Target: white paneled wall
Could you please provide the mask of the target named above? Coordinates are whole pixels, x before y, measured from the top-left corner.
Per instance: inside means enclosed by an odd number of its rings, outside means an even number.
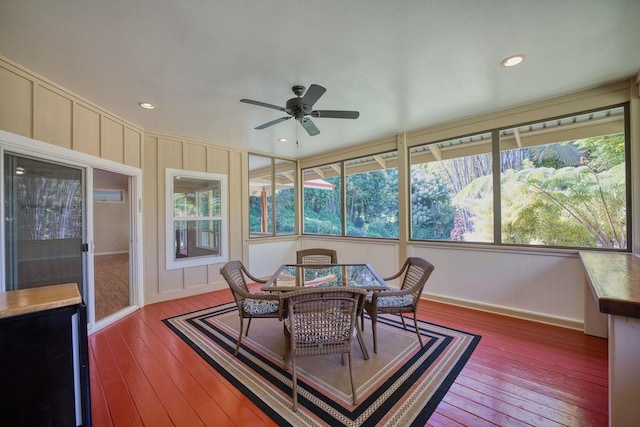
[[[341,263],[369,263],[382,276],[390,276],[396,272],[401,264],[397,259],[398,247],[398,243],[381,241],[372,243],[371,241],[357,241],[357,239],[347,239],[343,240],[318,238],[314,237],[304,236],[301,240],[301,249],[305,249],[317,247],[332,249],[337,250],[338,260]]]
[[[582,328],[584,313],[584,287],[585,279],[581,262],[576,254],[557,254],[526,252],[512,252],[480,249],[430,248],[413,246],[409,248],[413,255],[423,257],[431,261],[436,267],[425,289],[425,294],[436,299],[480,308],[501,313],[539,320],[576,328]]]
[[[432,262],[436,267],[425,288],[424,297],[431,299],[578,329],[583,328],[585,278],[582,265],[577,254],[557,253],[546,253],[531,251],[510,251],[480,248],[427,247],[408,245],[409,256],[420,256]],[[300,249],[322,247],[337,250],[339,262],[366,262],[371,264],[381,276],[388,276],[396,272],[405,260],[398,259],[398,242],[359,241],[355,239],[343,240],[304,236],[300,242]],[[296,242],[275,242],[264,244],[251,245],[250,253],[251,267],[258,275],[267,275],[281,264],[295,261]]]
[[[274,273],[282,264],[291,263],[295,263],[296,259],[296,252],[299,244],[297,240],[275,241],[268,241],[259,239],[255,239],[249,243],[249,259],[247,267],[252,275],[259,277],[265,277]]]

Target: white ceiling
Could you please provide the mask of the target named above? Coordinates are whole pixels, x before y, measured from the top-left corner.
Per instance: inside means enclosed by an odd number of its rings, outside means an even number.
[[[592,87],[635,75],[640,68],[640,0],[395,0],[233,0],[0,0],[0,54],[63,86],[115,114],[149,130],[286,156],[304,157],[437,124]],[[284,106],[294,84],[308,86],[315,82],[328,90],[315,105],[316,109],[359,110],[360,118],[353,120],[321,118],[313,119],[322,134],[312,137],[293,119],[259,131],[252,128],[282,116],[282,112],[239,102],[241,97]],[[503,58],[521,52],[527,57],[523,65],[508,69],[498,65]],[[141,110],[136,103],[143,100],[158,104],[155,111]],[[289,143],[277,142],[278,137],[288,137]]]

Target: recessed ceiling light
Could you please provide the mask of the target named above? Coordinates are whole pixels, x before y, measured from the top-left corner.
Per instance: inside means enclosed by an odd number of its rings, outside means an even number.
[[[526,56],[522,54],[519,54],[508,57],[501,62],[501,66],[506,67],[510,67],[515,66],[520,64],[524,61],[525,57]]]
[[[283,137],[277,139],[279,140],[277,141],[282,142],[287,142],[288,140],[287,138]]]
[[[155,109],[155,105],[149,102],[139,102],[138,105],[142,108],[147,109],[151,109],[149,110]]]

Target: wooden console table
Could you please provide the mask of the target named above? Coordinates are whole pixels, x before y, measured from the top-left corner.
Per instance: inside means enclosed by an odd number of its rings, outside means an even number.
[[[91,426],[86,310],[76,283],[41,287],[0,293],[0,376],[1,380],[0,395],[0,425],[32,425]]]
[[[632,254],[601,252],[579,252],[586,274],[588,286],[585,292],[585,332],[600,331],[606,326],[606,335],[596,332],[595,335],[608,336],[609,384],[609,425],[614,427],[623,426],[637,426],[640,419],[640,407],[639,403],[640,393],[640,256]],[[594,305],[603,316],[606,323],[591,310]]]

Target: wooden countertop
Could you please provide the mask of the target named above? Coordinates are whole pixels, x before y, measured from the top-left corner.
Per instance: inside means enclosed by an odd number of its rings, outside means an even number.
[[[591,288],[599,308],[600,312],[620,316],[640,318],[640,256],[633,254],[597,252],[579,252]]]
[[[0,292],[0,319],[31,313],[73,305],[80,304],[82,299],[77,286],[75,283],[55,285],[5,292]]]

